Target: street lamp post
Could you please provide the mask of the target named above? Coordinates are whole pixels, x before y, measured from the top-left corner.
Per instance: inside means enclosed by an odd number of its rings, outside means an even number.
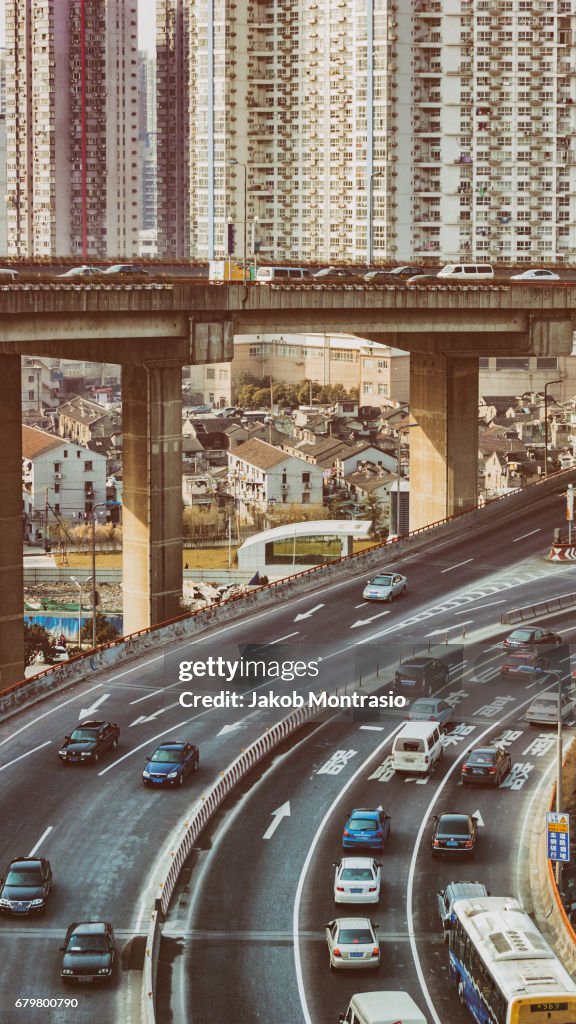
[[[548,438],[549,434],[548,427],[548,387],[559,383],[563,383],[562,379],[557,379],[546,383],[544,387],[544,477],[547,477],[548,473]]]
[[[106,501],[95,503],[92,507],[91,513],[92,533],[92,629],[92,648],[97,647],[96,640],[97,614],[96,609],[97,605],[96,572],[96,508],[120,507],[121,503],[114,501]]]
[[[232,157],[228,162],[232,166],[238,166],[243,168],[244,176],[243,201],[243,209],[244,213],[243,222],[243,282],[246,283],[247,259],[247,164]]]
[[[74,576],[69,576],[70,580],[79,588],[79,602],[78,625],[78,647],[81,652],[81,639],[82,617],[82,593],[83,587],[92,581],[93,577],[91,576],[87,577],[83,582],[78,581]]]
[[[373,256],[373,182],[374,178],[383,176],[386,172],[379,170],[373,170],[369,176],[368,194],[367,215],[367,250],[366,261],[368,269],[371,268]]]

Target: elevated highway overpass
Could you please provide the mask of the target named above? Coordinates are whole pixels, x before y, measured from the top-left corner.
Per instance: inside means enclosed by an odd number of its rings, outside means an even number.
[[[558,355],[572,352],[576,282],[518,287],[501,283],[465,286],[436,283],[404,286],[308,283],[296,286],[174,281],[142,284],[32,283],[0,286],[0,413],[4,446],[3,500],[0,506],[0,682],[5,685],[22,676],[22,564],[20,355],[44,356],[120,363],[123,375],[124,501],[124,620],[127,633],[177,615],[182,585],[181,532],[181,366],[191,364],[231,360],[234,334],[267,332],[345,332],[411,351],[411,419],[418,424],[411,436],[411,529],[476,505],[478,356]]]

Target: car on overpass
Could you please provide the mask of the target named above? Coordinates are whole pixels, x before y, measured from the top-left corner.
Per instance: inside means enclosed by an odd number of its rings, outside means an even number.
[[[472,749],[467,755],[461,767],[461,781],[464,785],[476,783],[488,783],[494,786],[499,786],[503,779],[508,775],[512,768],[512,762],[510,752],[498,746],[480,746]]]
[[[65,278],[69,278],[93,276],[102,274],[102,269],[93,266],[83,265],[83,266],[72,268],[58,276],[60,279]]]
[[[344,857],[335,864],[334,893],[334,903],[339,904],[375,904],[379,903],[381,884],[381,864],[373,859],[366,857]]]
[[[30,857],[19,857],[10,862],[4,876],[0,881],[0,911],[20,916],[45,910],[46,902],[52,888],[52,872],[50,862],[46,858]]]
[[[527,709],[525,715],[525,720],[532,725],[558,725],[558,696],[555,691],[543,693],[535,697]],[[573,719],[576,708],[573,697],[561,692],[560,697],[560,711],[562,724]]]
[[[148,759],[142,774],[144,786],[165,785],[183,785],[186,777],[193,772],[197,771],[199,766],[199,754],[198,747],[190,743],[182,741],[167,741],[158,746]]]
[[[407,592],[407,580],[405,576],[397,573],[379,573],[368,582],[364,588],[362,596],[364,600],[373,601],[386,601],[391,602],[395,596],[404,596]]]
[[[446,854],[451,855],[460,853],[473,858],[475,849],[478,831],[477,819],[473,815],[460,813],[447,812],[434,816],[431,843],[432,855]]]
[[[432,656],[422,655],[413,657],[401,663],[396,670],[394,681],[394,690],[396,694],[400,694],[412,698],[423,696],[430,696],[447,682],[449,678],[449,667],[440,660]]]
[[[526,626],[519,627],[511,632],[503,641],[503,645],[505,649],[522,648],[526,650],[533,650],[547,644],[553,646],[559,646],[562,642],[561,636],[548,630],[541,626],[534,625],[530,627]]]
[[[149,271],[140,265],[127,263],[125,264],[116,264],[104,269],[102,272],[108,275],[121,274],[136,274],[147,275]]]
[[[81,983],[104,982],[109,981],[112,975],[115,957],[115,939],[112,925],[105,921],[91,921],[89,922],[73,922],[67,929],[64,945],[60,948],[63,953],[61,976],[63,983]]]
[[[432,698],[420,698],[414,701],[406,713],[405,718],[410,721],[430,721],[437,722],[445,729],[449,725],[454,723],[455,714],[454,711],[454,706],[443,700],[431,697]]]
[[[377,925],[373,924],[369,918],[361,917],[351,917],[331,920],[325,927],[326,941],[328,946],[330,969],[339,969],[378,968],[380,963],[380,949],[376,934]]]
[[[548,269],[542,268],[530,268],[518,274],[513,275],[508,279],[515,281],[542,281],[546,282],[553,281],[559,281],[560,277],[558,274]]]
[[[536,675],[549,669],[550,665],[549,659],[543,654],[524,650],[513,650],[508,653],[499,670],[501,679],[511,679],[521,682],[534,681]]]
[[[58,752],[59,758],[66,763],[98,763],[101,754],[109,750],[116,750],[119,742],[120,730],[118,724],[99,720],[85,720],[68,735],[67,735]]]
[[[377,848],[382,849],[390,834],[390,816],[384,812],[382,808],[357,808],[352,810],[348,817],[343,830],[342,845],[345,849],[352,848],[356,849],[371,848]]]

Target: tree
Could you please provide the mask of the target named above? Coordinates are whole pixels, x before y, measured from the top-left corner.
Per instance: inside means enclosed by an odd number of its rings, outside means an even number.
[[[99,645],[105,644],[115,639],[120,635],[118,629],[101,613],[96,613],[96,644]],[[81,634],[81,640],[91,643],[93,629],[91,619],[84,622]]]
[[[366,495],[362,502],[362,511],[363,517],[370,520],[371,524],[370,529],[371,536],[374,538],[378,536],[384,518],[382,506],[376,494],[372,493]]]
[[[40,654],[44,662],[49,662],[55,653],[55,645],[53,640],[48,631],[41,625],[34,623],[24,623],[24,662],[26,667],[32,664]]]

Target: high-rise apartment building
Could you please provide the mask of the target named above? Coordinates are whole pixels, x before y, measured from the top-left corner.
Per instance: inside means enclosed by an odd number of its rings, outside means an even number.
[[[117,257],[134,255],[138,249],[138,200],[137,0],[6,0],[6,83],[8,254],[27,256]]]
[[[155,232],[156,226],[156,60],[145,51],[139,51],[138,60],[139,148],[139,162],[140,230],[147,232]]]
[[[521,261],[567,261],[576,257],[576,10],[569,0],[245,0],[158,0],[158,30],[171,33],[158,79],[158,130],[167,164],[159,178],[159,202],[174,220],[182,215],[189,228],[160,235],[160,252],[178,239],[182,254],[203,257],[224,255],[227,221],[235,222],[237,255],[257,237],[263,258],[337,260],[393,259],[397,261],[458,258]],[[168,171],[168,152],[189,177],[189,190]],[[176,119],[179,93],[187,95],[183,122]]]
[[[190,130],[195,108],[195,91],[189,86],[191,35],[191,23],[197,7],[188,0],[157,0],[156,10],[157,24],[156,56],[157,72],[157,144],[156,148],[157,170],[157,225],[158,255],[169,258],[189,256],[196,246],[191,247],[191,233],[190,212],[191,190],[195,195],[198,190],[190,178],[189,165],[190,159],[189,146]],[[206,198],[208,190],[206,181],[201,191]]]

